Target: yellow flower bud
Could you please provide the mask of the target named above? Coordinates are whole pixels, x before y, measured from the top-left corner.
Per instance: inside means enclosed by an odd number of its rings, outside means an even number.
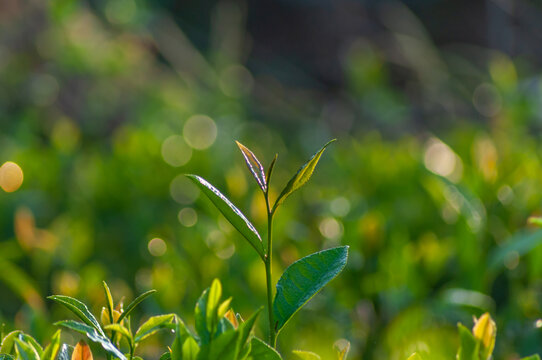
[[[489,314],[490,313],[484,313],[479,319],[475,319],[475,323],[472,331],[475,338],[480,341],[483,347],[481,350],[482,359],[486,360],[490,358],[494,348],[495,344],[496,332],[497,328],[495,323]]]

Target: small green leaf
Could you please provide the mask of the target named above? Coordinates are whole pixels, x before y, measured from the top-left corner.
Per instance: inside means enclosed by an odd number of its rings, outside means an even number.
[[[161,329],[165,328],[167,324],[171,323],[173,320],[175,315],[173,314],[154,316],[150,318],[144,323],[142,324],[136,332],[134,339],[136,343],[137,343],[150,336],[155,333]]]
[[[119,323],[133,311],[137,305],[143,301],[145,299],[156,292],[156,290],[152,289],[140,295],[135,299],[127,306],[126,310],[122,312],[117,322]]]
[[[5,354],[11,354],[14,348],[14,342],[17,337],[22,333],[20,330],[16,330],[9,333],[3,338],[2,343],[0,347],[0,353]]]
[[[209,288],[207,288],[202,294],[198,300],[196,304],[194,315],[195,315],[195,325],[196,331],[200,339],[201,344],[205,344],[210,341],[211,335],[208,329],[206,320],[208,296],[209,292]]]
[[[282,358],[278,352],[263,341],[259,338],[253,337],[251,341],[251,349],[250,354],[248,360],[282,360]]]
[[[307,351],[297,350],[293,350],[292,353],[296,355],[300,358],[304,360],[321,360],[321,357],[315,353]]]
[[[301,187],[309,180],[312,175],[317,164],[320,158],[327,146],[337,139],[333,139],[328,142],[315,154],[304,164],[290,180],[285,187],[277,199],[273,207],[273,213],[279,205],[290,195],[295,191]]]
[[[536,355],[532,355],[527,357],[522,358],[521,360],[540,360],[540,356],[538,354],[534,354]]]
[[[251,245],[258,253],[263,260],[265,253],[261,237],[254,226],[252,224],[240,210],[216,188],[204,179],[196,175],[185,175],[194,181],[194,182],[211,201],[224,216],[248,241]]]
[[[460,346],[457,355],[457,360],[480,360],[479,355],[479,350],[480,342],[476,340],[470,330],[461,324],[458,324],[458,327],[460,339]]]
[[[60,295],[53,295],[48,297],[48,299],[51,299],[58,303],[63,305],[71,311],[80,319],[85,323],[90,326],[97,330],[100,334],[104,335],[102,330],[96,319],[85,304],[78,300],[74,298],[68,296]]]
[[[122,360],[126,360],[126,358],[111,342],[103,333],[98,333],[98,331],[92,327],[86,324],[76,321],[70,320],[66,320],[55,323],[58,326],[62,326],[86,335],[91,341],[98,343],[108,352],[112,354]]]
[[[268,186],[267,191],[270,191],[268,190],[271,179],[271,178],[273,171],[275,165],[278,157],[278,153],[277,155],[276,153],[272,161],[273,162],[271,162],[267,172],[267,182]]]
[[[41,358],[43,354],[43,349],[41,345],[31,336],[27,334],[23,333],[21,333],[18,338],[22,341],[31,346],[35,349],[39,357]]]
[[[182,346],[182,348],[183,360],[196,360],[199,352],[200,350],[199,346],[195,340],[191,337],[188,337],[184,342]]]
[[[288,267],[282,275],[276,286],[276,293],[273,305],[274,318],[276,322],[275,327],[278,333],[281,329],[294,314],[329,282],[341,272],[346,265],[348,253],[348,246],[342,246],[321,251],[305,257],[295,262]]]
[[[109,324],[105,326],[104,325],[104,330],[108,330],[112,331],[117,332],[128,339],[131,343],[133,340],[132,336],[129,330],[124,326],[120,324]]]
[[[52,336],[50,344],[46,347],[41,358],[43,360],[55,360],[58,353],[60,349],[60,337],[61,331],[57,330],[53,336]]]
[[[267,191],[267,183],[264,169],[260,162],[250,149],[249,149],[238,141],[235,142],[241,151],[245,160],[247,166],[256,180],[258,184],[264,193]]]
[[[21,359],[22,360],[40,360],[39,354],[33,346],[17,338],[15,340],[15,346],[17,354],[17,358]]]
[[[103,280],[103,285],[107,303],[110,323],[112,324],[115,322],[114,319],[113,315],[114,305],[111,293],[109,288],[106,282],[104,281]]]
[[[218,314],[217,312],[221,296],[222,296],[222,287],[220,282],[218,279],[214,279],[212,283],[210,288],[209,293],[207,300],[206,313],[206,320],[207,328],[213,335],[218,321]]]
[[[184,360],[182,353],[182,347],[185,342],[188,338],[194,339],[193,335],[190,332],[182,320],[175,314],[174,323],[169,325],[169,326],[173,325],[173,329],[175,332],[175,338],[171,347],[171,352],[170,352],[172,360]]]

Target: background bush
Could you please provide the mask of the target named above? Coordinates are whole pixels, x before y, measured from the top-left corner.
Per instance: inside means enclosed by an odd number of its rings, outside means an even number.
[[[280,2],[276,4],[226,1],[179,4],[125,0],[78,2],[67,0],[27,4],[11,0],[0,5],[0,162],[15,161],[24,171],[24,184],[14,193],[0,193],[0,322],[29,331],[41,340],[54,333],[50,323],[67,314],[44,299],[47,294],[59,293],[85,299],[97,309],[104,302],[101,281],[107,280],[115,296],[129,298],[152,287],[158,294],[142,306],[148,315],[176,311],[189,319],[196,298],[218,276],[237,311],[245,315],[265,300],[265,278],[256,256],[182,173],[204,173],[261,227],[265,226],[265,209],[234,142],[236,138],[251,148],[266,165],[279,153],[274,182],[280,186],[327,138],[339,138],[320,163],[310,185],[298,192],[276,216],[276,267],[282,269],[301,256],[338,244],[350,245],[350,259],[345,272],[311,302],[282,333],[280,349],[304,348],[331,355],[333,339],[346,338],[352,342],[351,359],[404,359],[417,349],[432,348],[435,358],[452,358],[458,345],[455,323],[470,324],[471,315],[491,311],[500,330],[495,354],[505,360],[541,351],[542,234],[529,227],[526,220],[541,209],[540,57],[525,29],[540,28],[526,14],[540,14],[539,6],[518,1],[510,14],[495,4],[474,7],[468,17],[462,4],[433,3],[425,9],[421,2],[368,4],[353,2]],[[142,349],[152,358],[158,353],[156,340]]]

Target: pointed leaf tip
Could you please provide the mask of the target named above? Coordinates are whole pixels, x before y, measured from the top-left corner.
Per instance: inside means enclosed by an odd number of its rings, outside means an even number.
[[[290,195],[304,185],[309,180],[312,175],[321,156],[327,147],[337,139],[332,139],[322,146],[322,148],[309,159],[297,172],[289,181],[277,199],[274,205],[273,211]]]
[[[238,141],[235,142],[241,151],[245,160],[247,166],[260,187],[264,193],[267,191],[267,182],[264,169],[262,165],[252,151]]]

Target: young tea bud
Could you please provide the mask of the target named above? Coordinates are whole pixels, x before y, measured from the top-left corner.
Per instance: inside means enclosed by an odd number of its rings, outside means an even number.
[[[485,360],[490,359],[492,353],[495,345],[496,331],[496,324],[488,313],[484,313],[479,319],[475,319],[475,323],[472,331],[474,336],[477,340],[481,342],[482,347],[480,355],[481,355],[481,359]]]

